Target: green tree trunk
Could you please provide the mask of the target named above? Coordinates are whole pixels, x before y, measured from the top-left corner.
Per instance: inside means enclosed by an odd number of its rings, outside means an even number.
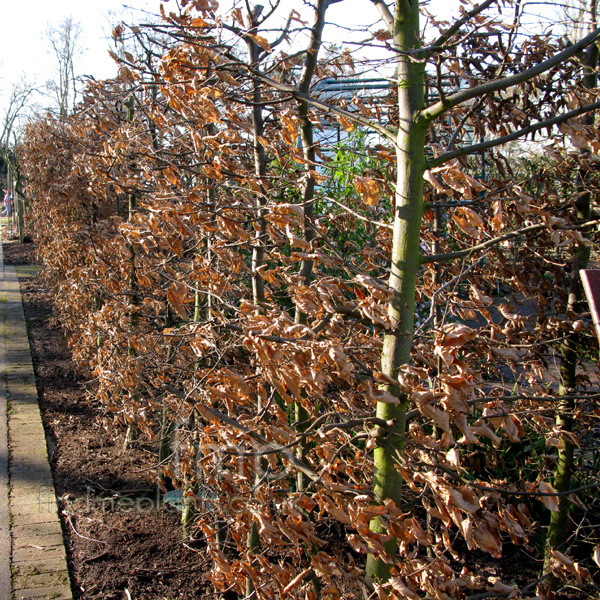
[[[385,335],[381,361],[382,373],[395,380],[400,366],[409,362],[413,336],[416,285],[420,251],[420,231],[423,208],[423,176],[425,168],[424,148],[427,126],[417,118],[424,102],[424,67],[422,63],[410,60],[403,51],[419,49],[419,3],[406,0],[397,0],[393,22],[394,48],[398,51],[397,74],[397,87],[399,118],[399,130],[397,138],[397,171],[393,240],[389,285],[393,293],[388,308],[391,330]],[[407,397],[395,385],[387,385],[386,390],[398,398],[398,404],[377,403],[377,417],[394,423],[385,438],[379,441],[374,453],[374,466],[373,497],[378,504],[389,498],[397,505],[401,505],[402,479],[395,467],[404,450],[403,438],[406,428]],[[367,575],[371,580],[384,581],[390,577],[390,564],[369,554],[366,569]],[[389,555],[395,556],[397,545],[394,536],[384,545]],[[385,527],[376,519],[371,522],[371,530],[386,535]]]
[[[571,396],[571,399],[562,400],[557,407],[556,425],[567,434],[572,430],[575,405],[574,395],[577,391],[576,375],[578,359],[577,347],[579,334],[571,331],[560,347],[560,370],[561,380],[559,391],[560,396]],[[559,510],[551,513],[546,542],[544,562],[544,573],[549,574],[551,554],[554,549],[563,550],[568,537],[569,511],[570,502],[567,496],[561,496],[559,500]],[[567,311],[583,312],[582,302],[583,294],[579,272],[587,266],[590,258],[591,248],[582,244],[577,244],[572,265]],[[567,492],[571,487],[573,467],[574,444],[567,435],[562,435],[557,457],[557,463],[554,475],[554,486],[558,492]],[[575,204],[579,222],[589,221],[591,215],[591,196],[585,183],[591,174],[582,167],[578,173]],[[582,60],[584,71],[584,86],[589,89],[594,89],[597,85],[597,67],[600,53],[597,45],[593,44],[586,49]],[[596,28],[597,0],[591,0],[588,10],[591,28]],[[586,125],[593,125],[594,117],[593,113],[585,117]],[[549,581],[552,588],[556,588],[559,582],[556,578],[551,576]],[[588,151],[582,150],[583,155]]]
[[[573,427],[573,415],[575,407],[575,396],[577,392],[576,374],[578,359],[577,347],[579,334],[572,331],[562,343],[560,349],[560,372],[561,380],[558,394],[570,397],[560,401],[557,408],[556,424],[563,432],[558,450],[556,467],[554,475],[554,486],[558,492],[562,493],[570,490],[573,471],[574,444],[568,436]],[[544,572],[548,573],[552,549],[562,550],[567,539],[569,519],[569,509],[570,501],[567,495],[559,498],[559,510],[551,513],[547,536],[544,565]],[[582,294],[579,271],[587,265],[590,255],[590,248],[580,244],[576,250],[572,269],[568,309],[577,312],[581,311]],[[579,206],[578,215],[581,220],[590,220],[590,201],[589,194],[583,193],[580,197],[584,204]],[[551,576],[550,583],[554,587],[560,582]]]
[[[135,331],[139,324],[139,308],[140,300],[137,294],[137,282],[135,262],[135,249],[132,243],[128,247],[130,254],[131,267],[129,275],[129,285],[132,295],[132,304],[133,308],[129,319],[130,331]],[[124,450],[129,449],[134,441],[139,437],[139,431],[134,423],[128,423],[128,426],[123,446]],[[133,193],[128,194],[128,221],[131,221],[137,207],[137,196]],[[125,104],[126,108],[126,118],[129,122],[133,121],[135,97],[132,93]],[[130,355],[134,355],[134,350],[130,347],[128,351]]]
[[[25,235],[24,228],[24,221],[25,201],[22,188],[22,180],[18,163],[15,159],[14,172],[15,184],[14,188],[15,192],[15,205],[17,224],[17,228],[19,243],[23,244]]]
[[[189,535],[191,526],[198,514],[197,507],[198,482],[195,474],[185,473],[183,479],[183,489],[181,523],[183,527],[184,535]],[[193,433],[192,444],[194,451],[194,457],[197,456],[199,447],[197,438],[198,418],[198,414],[194,411],[189,418],[188,424],[190,429]]]

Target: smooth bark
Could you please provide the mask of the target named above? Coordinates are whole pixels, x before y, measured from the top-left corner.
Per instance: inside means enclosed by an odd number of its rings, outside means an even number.
[[[572,484],[575,445],[568,435],[572,430],[574,422],[573,418],[577,388],[578,341],[579,333],[572,331],[560,346],[560,369],[561,381],[558,394],[571,396],[560,401],[557,408],[556,424],[563,432],[558,450],[556,467],[554,477],[554,486],[558,492],[564,493],[570,489]],[[551,513],[545,548],[544,572],[549,573],[552,550],[563,550],[568,537],[570,499],[562,495],[559,500],[559,510]],[[581,269],[585,269],[590,259],[591,248],[581,243],[576,247],[572,265],[567,311],[582,312],[583,293],[579,273]],[[575,203],[578,221],[583,224],[591,218],[591,195],[587,188],[586,182],[591,174],[581,166],[577,179]],[[596,44],[589,46],[583,56],[584,78],[584,88],[593,89],[597,86],[597,69],[599,58],[599,50]],[[591,0],[589,11],[592,23],[596,24],[596,0]],[[587,114],[585,121],[587,125],[594,125],[594,114]],[[556,588],[559,582],[555,577],[550,576],[550,585]]]
[[[264,184],[266,176],[266,153],[261,139],[264,134],[264,119],[262,105],[262,83],[255,77],[252,81],[252,110],[253,144],[255,175],[258,181],[259,189],[256,196],[257,226],[252,253],[252,277],[253,303],[257,306],[264,306],[265,296],[264,280],[259,271],[265,260],[265,248],[267,229],[265,215],[266,196]],[[247,538],[247,547],[249,554],[255,554],[259,552],[261,543],[257,523],[253,522]],[[248,10],[247,19],[249,32],[255,36],[258,31],[258,19],[263,7],[257,4],[252,10]],[[260,48],[252,38],[248,37],[246,41],[249,55],[249,64],[253,67],[257,67],[260,61]],[[257,597],[252,577],[246,577],[246,598],[252,599]],[[257,396],[257,414],[261,413],[262,407],[261,398]],[[255,476],[257,482],[260,477],[258,473]]]
[[[413,336],[416,282],[419,265],[420,228],[423,210],[423,175],[425,168],[425,138],[428,127],[416,118],[423,108],[425,76],[423,63],[413,61],[402,51],[419,49],[419,5],[408,0],[396,0],[393,27],[394,48],[398,51],[397,72],[397,87],[399,118],[399,129],[396,141],[397,171],[392,257],[389,284],[393,294],[387,310],[391,328],[385,335],[381,363],[382,373],[395,380],[400,367],[409,362]],[[402,500],[402,479],[395,466],[403,452],[408,400],[396,387],[389,385],[387,390],[398,398],[398,404],[377,403],[377,417],[386,421],[393,420],[395,424],[390,429],[387,437],[379,442],[374,452],[374,468],[373,495],[376,502],[381,503],[390,498],[399,507]],[[367,576],[373,581],[386,581],[390,575],[390,566],[386,560],[369,555],[366,568]],[[393,561],[397,546],[396,539],[391,535],[384,545]],[[373,531],[386,535],[385,526],[376,518],[370,525]]]

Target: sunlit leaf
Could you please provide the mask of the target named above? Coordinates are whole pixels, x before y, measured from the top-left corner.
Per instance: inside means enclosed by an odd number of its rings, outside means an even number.
[[[363,202],[369,206],[376,206],[379,202],[381,192],[378,184],[376,180],[370,178],[355,176],[353,180],[355,186]]]
[[[248,33],[247,35],[259,46],[263,49],[267,51],[271,51],[271,47],[269,43],[265,38],[261,36],[256,34]]]
[[[178,316],[182,318],[187,318],[187,310],[186,305],[194,300],[186,285],[174,280],[169,288],[167,296],[168,296],[169,303]]]
[[[471,237],[478,239],[482,237],[485,226],[483,221],[479,215],[473,210],[467,207],[459,207],[452,213],[452,218],[462,231]]]

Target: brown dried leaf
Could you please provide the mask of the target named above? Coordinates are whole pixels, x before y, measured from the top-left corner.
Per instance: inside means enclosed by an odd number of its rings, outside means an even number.
[[[373,35],[379,41],[386,41],[391,39],[392,35],[389,30],[385,29],[381,29],[376,31],[375,31]]]
[[[514,544],[522,544],[527,543],[528,539],[523,524],[528,523],[528,519],[519,514],[517,510],[513,505],[509,505],[506,510],[502,511],[500,516],[501,516],[503,526],[508,532]]]
[[[479,423],[474,426],[470,427],[470,429],[474,434],[478,436],[482,436],[486,437],[491,440],[494,447],[498,449],[501,445],[502,441],[488,426],[483,423]]]
[[[187,287],[182,283],[174,280],[169,289],[167,295],[169,303],[177,315],[184,319],[187,318],[186,304],[194,300]]]
[[[176,186],[180,184],[179,179],[174,170],[172,167],[168,167],[162,172],[165,177],[171,184]]]
[[[364,383],[368,394],[371,398],[377,402],[381,403],[390,404],[398,404],[400,403],[399,399],[386,390],[372,388],[368,380]]]
[[[302,571],[288,583],[288,585],[284,588],[283,592],[287,594],[300,585],[304,580],[312,571],[312,566]]]
[[[503,597],[510,599],[515,598],[519,595],[520,591],[516,586],[512,586],[505,584],[497,577],[490,577],[489,579],[490,583],[493,583],[492,591],[497,593]]]
[[[503,229],[506,225],[504,217],[502,201],[500,200],[495,200],[492,204],[493,211],[493,215],[491,223],[493,231],[499,231]]]
[[[578,582],[581,583],[585,580],[589,580],[590,576],[589,571],[558,550],[551,550],[551,570],[560,577],[564,579],[565,572],[575,576]]]
[[[558,496],[541,496],[538,498],[551,512],[559,512],[559,503]],[[538,491],[542,493],[556,493],[557,491],[551,484],[542,481],[538,486]]]
[[[407,587],[400,577],[392,577],[389,582],[394,590],[400,593],[402,598],[405,598],[409,600],[420,600],[420,596],[413,590]]]
[[[471,237],[478,239],[482,237],[485,226],[483,221],[477,213],[468,207],[458,207],[452,215],[452,218],[461,230]]]
[[[416,402],[418,408],[422,415],[433,420],[443,431],[450,431],[450,419],[449,414],[445,411],[440,409],[425,401],[421,401],[417,396],[413,396]]]
[[[511,442],[515,443],[519,443],[521,440],[521,438],[525,433],[520,421],[515,415],[509,415],[502,419],[502,427],[506,433]]]
[[[570,140],[574,147],[581,149],[589,149],[589,141],[585,134],[585,129],[583,125],[570,120],[566,122],[560,123],[558,126],[560,132],[569,136]]]
[[[518,321],[521,317],[517,312],[511,312],[511,308],[509,304],[503,303],[498,305],[498,309],[504,318],[510,321]]]
[[[280,113],[279,118],[282,125],[281,135],[285,142],[292,146],[295,142],[298,135],[298,117],[288,108]]]
[[[424,178],[427,182],[431,184],[437,192],[443,192],[447,190],[447,186],[440,182],[440,180],[438,176],[430,170],[426,170],[424,174]]]
[[[310,250],[311,248],[310,243],[303,239],[297,237],[292,230],[288,223],[286,226],[286,233],[292,247],[299,248],[303,250]]]
[[[459,440],[459,443],[474,444],[478,444],[479,440],[474,434],[472,430],[468,425],[465,414],[461,414],[454,417],[452,422],[456,425],[463,435],[463,437]]]
[[[521,361],[522,357],[518,350],[513,348],[499,347],[492,347],[492,352],[496,355],[509,360],[517,363]]]
[[[458,347],[462,346],[468,342],[474,340],[477,336],[477,330],[460,323],[448,323],[441,328],[443,336],[441,345],[447,347]]]
[[[391,294],[391,290],[387,284],[382,283],[371,277],[362,274],[358,274],[354,277],[356,281],[369,290],[369,291],[377,300],[386,301],[388,300]]]
[[[593,555],[593,559],[596,564],[600,567],[600,544],[599,544],[594,547]]]
[[[376,206],[379,202],[381,191],[378,182],[371,178],[355,176],[353,182],[363,202],[369,206]]]
[[[336,115],[336,118],[338,121],[347,132],[351,132],[353,131],[355,127],[353,123],[343,116],[341,115]]]
[[[499,535],[495,534],[490,530],[485,522],[481,520],[477,520],[473,524],[471,531],[471,537],[473,545],[486,552],[495,558],[502,558],[502,542]]]
[[[250,33],[246,34],[259,46],[263,49],[267,51],[271,51],[271,47],[268,41],[263,37],[255,34]]]

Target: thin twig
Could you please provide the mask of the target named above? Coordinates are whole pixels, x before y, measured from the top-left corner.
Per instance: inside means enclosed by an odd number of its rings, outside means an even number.
[[[77,536],[83,539],[106,545],[108,543],[107,542],[99,540],[94,539],[83,535],[78,532],[74,526],[72,522],[70,514],[65,511],[63,511],[66,520],[69,524]]]

